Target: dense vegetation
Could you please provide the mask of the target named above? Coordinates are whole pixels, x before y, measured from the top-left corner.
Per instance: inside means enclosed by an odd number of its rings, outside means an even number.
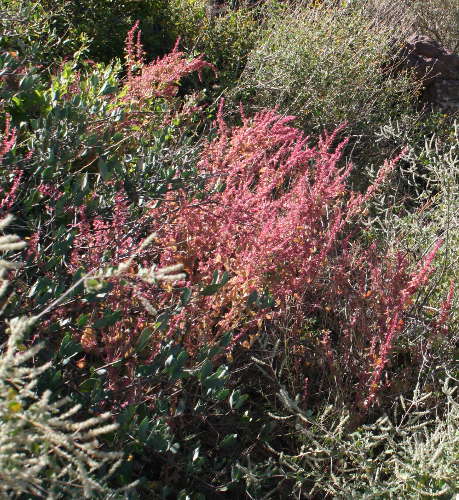
[[[457,49],[459,7],[455,1],[423,0],[413,2],[333,1],[207,2],[203,0],[43,0],[0,0],[0,251],[0,496],[4,498],[249,499],[314,498],[455,498],[459,492],[458,305],[456,284],[459,274],[459,126],[454,116],[422,104],[419,97],[424,83],[412,72],[401,69],[395,58],[406,36],[414,32],[434,36],[450,50]]]

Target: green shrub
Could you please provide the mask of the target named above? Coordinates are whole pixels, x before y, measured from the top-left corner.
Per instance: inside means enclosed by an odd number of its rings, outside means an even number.
[[[413,10],[416,16],[415,21],[415,28],[423,33],[431,36],[438,41],[448,49],[456,53],[459,48],[459,4],[454,0],[419,0],[411,3],[406,7]]]
[[[334,7],[327,1],[318,6],[275,11],[269,25],[263,36],[249,55],[246,67],[235,90],[230,96],[238,103],[239,99],[251,109],[278,106],[281,112],[297,116],[300,124],[308,130],[326,127],[330,129],[345,121],[350,122],[355,133],[369,133],[374,126],[385,122],[390,117],[408,110],[415,91],[414,82],[404,74],[396,78],[390,75],[391,60],[390,53],[395,33],[395,27],[375,23],[366,15],[363,7]]]
[[[459,258],[459,236],[457,232],[459,207],[459,128],[458,122],[450,123],[446,122],[438,136],[426,137],[422,143],[410,134],[405,127],[394,123],[383,128],[380,133],[381,140],[395,139],[399,143],[407,144],[398,188],[386,193],[379,201],[378,216],[372,220],[372,230],[386,241],[397,241],[399,246],[413,255],[423,255],[430,247],[435,239],[439,237],[445,241],[438,255],[440,271],[435,289],[431,291],[428,305],[432,314],[448,293],[452,281],[457,284],[459,276],[458,264]],[[452,318],[456,325],[459,319],[457,303],[453,303]]]
[[[297,449],[295,454],[278,453],[279,464],[291,482],[297,498],[309,498],[314,497],[382,499],[405,498],[409,499],[430,498],[453,498],[459,491],[457,458],[459,451],[458,403],[454,380],[448,378],[435,394],[416,389],[411,397],[396,402],[390,416],[386,414],[370,424],[355,426],[345,411],[330,406],[317,411],[301,411],[285,390],[281,390],[279,397],[283,407],[271,415],[274,420],[295,429]]]
[[[260,23],[255,8],[241,6],[236,10],[232,10],[227,6],[220,15],[213,17],[209,15],[206,9],[208,2],[204,0],[170,0],[171,21],[176,33],[181,39],[181,44],[192,52],[205,54],[207,60],[215,65],[218,70],[219,81],[222,86],[231,86],[243,70],[248,54],[256,44],[260,31]]]
[[[124,40],[127,32],[137,19],[141,20],[141,28],[143,32],[145,47],[150,57],[155,57],[163,54],[170,50],[174,40],[168,30],[168,2],[164,0],[95,0],[89,2],[83,2],[79,0],[67,0],[63,3],[57,0],[43,0],[42,3],[45,10],[52,13],[61,12],[57,21],[58,31],[63,35],[67,33],[67,37],[77,39],[83,35],[91,41],[89,52],[89,56],[97,61],[109,62],[115,57],[123,57]],[[71,51],[66,54],[71,56]]]
[[[63,56],[76,53],[85,47],[86,40],[85,36],[71,37],[67,30],[61,31],[62,18],[65,13],[62,3],[56,4],[52,10],[48,10],[42,2],[34,0],[0,0],[0,26],[1,30],[0,43],[0,50],[9,52],[17,59],[16,64],[19,68],[30,65],[37,65],[54,68],[58,65]],[[8,83],[8,73],[2,72],[2,80],[6,77]]]
[[[459,5],[456,0],[414,0],[416,1],[404,0],[395,3],[389,0],[364,0],[377,19],[389,18],[393,22],[396,18],[400,19],[400,14],[403,18],[403,23],[398,25],[409,32],[409,34],[416,33],[429,36],[436,40],[446,48],[454,52],[459,49]]]

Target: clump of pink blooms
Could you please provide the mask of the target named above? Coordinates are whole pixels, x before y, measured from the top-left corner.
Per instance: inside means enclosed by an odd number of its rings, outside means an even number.
[[[405,329],[406,315],[415,294],[426,284],[433,269],[433,260],[441,242],[437,242],[415,272],[406,254],[385,252],[375,245],[365,248],[357,243],[358,219],[365,211],[369,200],[386,180],[398,159],[386,162],[375,181],[364,194],[351,191],[346,184],[353,165],[343,163],[343,152],[348,140],[337,141],[343,127],[330,134],[325,133],[314,147],[309,144],[309,138],[291,124],[293,117],[284,117],[271,110],[263,111],[250,118],[243,116],[243,125],[229,129],[225,123],[220,109],[218,135],[204,150],[198,167],[209,176],[208,190],[212,193],[206,203],[183,196],[183,200],[172,199],[151,210],[152,217],[162,223],[156,228],[158,245],[163,248],[161,265],[183,262],[188,275],[188,285],[195,291],[194,300],[171,320],[169,335],[181,335],[191,351],[233,329],[242,341],[265,328],[275,331],[275,324],[288,325],[287,335],[295,344],[305,333],[305,325],[310,318],[316,318],[324,326],[317,347],[336,381],[353,384],[356,401],[363,410],[374,404],[396,340]],[[229,281],[217,294],[210,296],[198,293],[203,284],[210,284],[214,271],[229,273]],[[254,291],[271,295],[275,307],[254,307],[248,301]],[[163,292],[163,305],[174,300],[174,290]]]
[[[153,325],[155,320],[144,305],[158,302],[157,289],[150,288],[136,276],[138,264],[149,268],[156,258],[156,253],[147,248],[138,254],[135,262],[123,275],[123,279],[116,277],[107,279],[112,289],[101,307],[76,300],[65,309],[73,314],[89,314],[89,319],[86,327],[75,333],[87,354],[101,358],[108,367],[109,387],[114,390],[125,388],[128,380],[132,379],[138,354],[134,352],[134,346],[142,330]],[[133,223],[130,213],[130,207],[124,194],[121,190],[115,198],[112,214],[92,216],[83,208],[77,211],[77,221],[73,227],[76,232],[68,268],[72,274],[80,270],[90,272],[105,266],[116,266],[138,251],[142,240],[151,228],[143,217]],[[175,46],[171,53],[149,64],[145,64],[140,32],[137,22],[128,33],[125,49],[127,72],[126,97],[133,106],[132,113],[140,111],[148,98],[164,98],[169,100],[176,95],[180,79],[196,71],[200,75],[205,67],[214,68],[201,57],[190,60]],[[120,319],[110,326],[97,328],[92,326],[104,317],[107,310],[120,312]],[[39,190],[42,195],[54,198],[58,196],[48,185],[40,185]],[[113,363],[122,358],[126,360],[123,374]],[[123,124],[123,128],[131,122],[135,123],[135,118],[130,117]],[[56,316],[64,314],[63,307],[55,312]],[[191,112],[187,109],[183,109],[184,115]],[[154,349],[148,356],[154,356]]]
[[[141,33],[138,20],[128,33],[125,44],[125,53],[127,72],[127,93],[126,98],[131,101],[140,101],[154,97],[171,98],[177,94],[179,81],[184,77],[193,73],[197,72],[200,79],[202,79],[202,73],[205,67],[215,71],[215,67],[204,60],[202,55],[192,59],[188,59],[185,53],[178,50],[179,39],[176,43],[172,51],[161,58],[158,58],[149,64],[145,64],[144,57],[144,52],[141,41]]]
[[[77,231],[69,264],[69,272],[74,273],[81,269],[86,273],[99,270],[125,262],[134,253],[138,254],[138,259],[125,272],[121,278],[117,276],[105,278],[104,282],[110,285],[111,290],[101,305],[77,301],[70,306],[74,313],[90,315],[85,328],[77,334],[85,352],[101,359],[108,365],[108,373],[109,387],[113,390],[123,390],[125,398],[130,391],[125,390],[128,382],[132,381],[135,368],[134,346],[142,330],[154,322],[154,318],[145,307],[145,303],[156,302],[155,290],[137,277],[138,265],[146,265],[154,259],[148,248],[139,252],[142,239],[141,232],[145,226],[144,219],[139,219],[132,224],[129,204],[124,193],[120,191],[115,197],[115,205],[111,218],[89,217],[84,209],[80,210],[78,223],[74,226]],[[112,325],[96,328],[97,322],[104,318],[107,311],[119,311],[120,318]],[[125,359],[124,372],[120,373],[118,368],[111,365],[121,359]],[[58,316],[63,312],[57,311]]]
[[[0,143],[0,165],[6,153],[10,151],[14,145],[16,140],[16,128],[11,129],[11,116],[8,114],[6,114],[5,119],[5,128],[2,139]]]
[[[13,180],[8,192],[6,192],[0,202],[0,214],[9,211],[15,202],[18,191],[24,172],[19,169],[14,169],[12,172],[14,176]],[[4,157],[15,145],[17,137],[17,132],[15,128],[11,128],[11,118],[9,114],[5,114],[5,127],[2,139],[0,141],[0,167]]]
[[[259,112],[252,118],[242,115],[242,125],[230,128],[223,120],[223,102],[217,117],[218,135],[204,147],[198,167],[207,177],[207,197],[204,201],[174,190],[132,226],[136,230],[126,231],[130,221],[129,205],[123,193],[118,193],[112,218],[90,218],[81,210],[70,265],[71,272],[83,266],[86,270],[97,269],[104,261],[115,266],[136,252],[144,235],[153,231],[156,235],[154,250],[142,253],[137,261],[144,266],[183,264],[188,277],[185,284],[193,292],[187,306],[175,309],[167,332],[157,330],[151,338],[152,353],[165,337],[179,337],[192,354],[204,344],[214,342],[229,330],[235,332],[235,344],[252,346],[254,338],[264,329],[275,335],[282,331],[295,359],[300,377],[307,381],[307,393],[313,393],[316,373],[303,367],[311,365],[327,371],[337,387],[347,387],[342,393],[351,394],[361,411],[367,411],[378,399],[387,380],[392,355],[400,337],[411,330],[410,314],[416,294],[426,285],[433,270],[433,262],[441,241],[435,243],[431,251],[416,268],[406,254],[359,243],[359,224],[371,199],[386,181],[398,160],[387,161],[365,193],[354,192],[347,186],[353,166],[342,159],[347,140],[339,140],[344,127],[322,135],[315,145],[292,122],[294,117],[280,115],[272,109]],[[122,358],[128,359],[127,381],[133,377],[135,363],[133,347],[142,330],[155,321],[142,305],[152,303],[158,311],[170,309],[180,302],[181,287],[168,284],[151,291],[135,279],[136,271],[134,263],[130,280],[112,279],[113,289],[103,307],[122,312],[121,319],[111,326],[95,329],[88,325],[79,336],[86,353],[102,357],[109,368],[110,385],[114,389],[126,385],[113,363]],[[176,46],[171,53],[146,65],[137,22],[126,39],[127,87],[126,99],[138,104],[150,98],[173,98],[177,93],[179,80],[184,76],[211,66],[200,58],[188,61]],[[452,286],[438,316],[431,324],[433,333],[444,332],[454,290]],[[215,295],[202,294],[203,287],[211,284],[215,273],[229,277],[226,283]],[[91,311],[91,324],[103,317],[104,311],[92,305],[81,305],[82,311]],[[270,298],[270,305],[252,300],[255,294]],[[315,330],[308,326],[312,319],[319,325]]]

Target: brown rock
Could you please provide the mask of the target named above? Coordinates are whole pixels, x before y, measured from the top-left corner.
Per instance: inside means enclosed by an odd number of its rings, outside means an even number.
[[[459,80],[438,80],[428,87],[425,93],[425,96],[429,101],[438,106],[441,111],[450,114],[459,112]]]
[[[400,66],[414,70],[418,78],[422,80],[425,88],[423,96],[424,100],[447,113],[459,111],[459,55],[453,53],[443,47],[436,41],[424,35],[412,35],[406,42],[399,54]]]

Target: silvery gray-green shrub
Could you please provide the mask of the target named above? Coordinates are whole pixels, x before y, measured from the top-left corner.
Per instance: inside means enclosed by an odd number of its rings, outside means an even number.
[[[38,379],[52,364],[35,365],[34,360],[42,348],[43,343],[27,348],[23,343],[25,336],[39,317],[18,316],[6,321],[8,338],[0,354],[0,495],[4,498],[16,498],[23,494],[49,499],[82,497],[87,498],[110,498],[117,493],[106,486],[105,482],[121,464],[123,453],[103,450],[97,436],[109,433],[117,429],[118,425],[110,422],[111,414],[107,412],[85,419],[77,417],[82,405],[72,404],[68,398],[54,398],[49,389],[40,394],[36,391]],[[0,236],[0,249],[2,253],[19,250],[26,245],[15,235]],[[1,291],[4,296],[8,287],[7,273],[18,266],[9,260],[0,260]],[[9,216],[0,221],[0,230],[4,229],[13,219]]]

